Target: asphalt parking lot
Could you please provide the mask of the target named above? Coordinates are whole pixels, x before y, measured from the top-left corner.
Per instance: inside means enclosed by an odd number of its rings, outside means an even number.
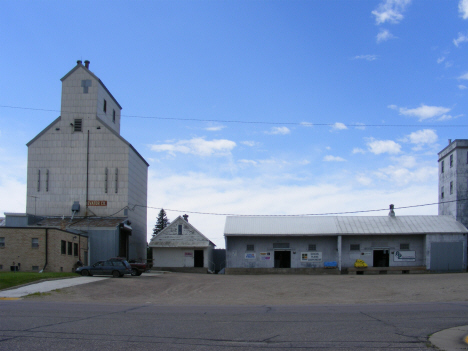
[[[145,273],[139,277],[126,276],[122,278],[110,278],[32,296],[26,297],[28,299],[41,299],[45,301],[87,302],[110,303],[147,303],[167,305],[298,305],[323,304],[368,304],[391,303],[410,303],[468,301],[468,273],[440,274],[388,275],[259,275],[224,275],[173,273],[161,274]],[[91,280],[95,277],[85,277]]]

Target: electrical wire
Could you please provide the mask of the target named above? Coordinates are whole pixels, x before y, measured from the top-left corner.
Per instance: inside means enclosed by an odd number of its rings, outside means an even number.
[[[281,122],[259,121],[226,120],[214,119],[181,118],[173,117],[145,116],[131,115],[121,115],[121,117],[128,118],[151,119],[163,120],[180,121],[207,122],[241,124],[279,125],[294,125],[298,126],[311,127],[315,126],[320,127],[332,127],[336,125],[335,123],[324,123],[302,122]],[[423,127],[462,128],[468,127],[468,125],[450,125],[408,124],[365,124],[357,123],[347,124],[341,123],[347,127],[363,128],[368,127],[395,127],[399,128],[404,127]],[[0,105],[0,108],[7,108],[28,110],[50,112],[56,112],[60,113],[61,111],[57,110],[49,109],[34,108],[4,105]],[[74,113],[77,111],[62,111],[68,113]],[[80,114],[90,114],[94,115],[96,113],[86,113],[80,112]]]
[[[189,211],[148,206],[140,205],[132,205],[135,207],[141,207],[145,208],[156,209],[173,212],[187,213],[194,214],[208,215],[219,216],[227,216],[250,217],[292,217],[315,216],[342,215],[348,214],[365,213],[385,211],[389,211],[389,208],[380,209],[364,210],[348,211],[344,212],[316,213],[303,214],[283,215],[263,215],[241,214],[219,213],[209,212]],[[468,199],[460,199],[458,200],[454,200],[423,204],[407,206],[395,207],[394,206],[394,210],[421,207],[437,205],[448,203],[463,201],[468,201]]]

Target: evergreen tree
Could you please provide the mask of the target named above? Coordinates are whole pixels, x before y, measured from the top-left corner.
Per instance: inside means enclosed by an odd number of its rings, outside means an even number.
[[[161,209],[158,215],[157,220],[157,221],[153,230],[153,237],[170,224],[170,222],[167,217],[166,212],[165,213],[164,209]]]

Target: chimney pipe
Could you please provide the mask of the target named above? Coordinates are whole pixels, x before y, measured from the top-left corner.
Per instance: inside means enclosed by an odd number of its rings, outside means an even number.
[[[449,146],[451,144],[452,140],[450,139],[448,139]]]
[[[85,66],[88,70],[89,68],[90,61],[89,60],[85,60]]]
[[[184,214],[183,217],[186,222],[188,222],[188,217],[190,217],[186,214]]]
[[[390,204],[390,210],[388,215],[391,217],[395,217],[394,206],[393,204]]]
[[[81,60],[77,60],[77,65],[81,65],[82,63],[82,61]]]

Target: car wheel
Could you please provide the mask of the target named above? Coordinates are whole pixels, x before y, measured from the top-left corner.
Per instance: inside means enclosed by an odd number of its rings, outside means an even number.
[[[114,278],[116,278],[120,277],[120,272],[116,270],[115,272],[114,270],[112,274]]]
[[[82,276],[90,276],[91,275],[88,270],[82,270],[81,273]]]
[[[137,270],[134,268],[133,268],[131,272],[131,275],[134,276],[138,276],[139,275]]]

